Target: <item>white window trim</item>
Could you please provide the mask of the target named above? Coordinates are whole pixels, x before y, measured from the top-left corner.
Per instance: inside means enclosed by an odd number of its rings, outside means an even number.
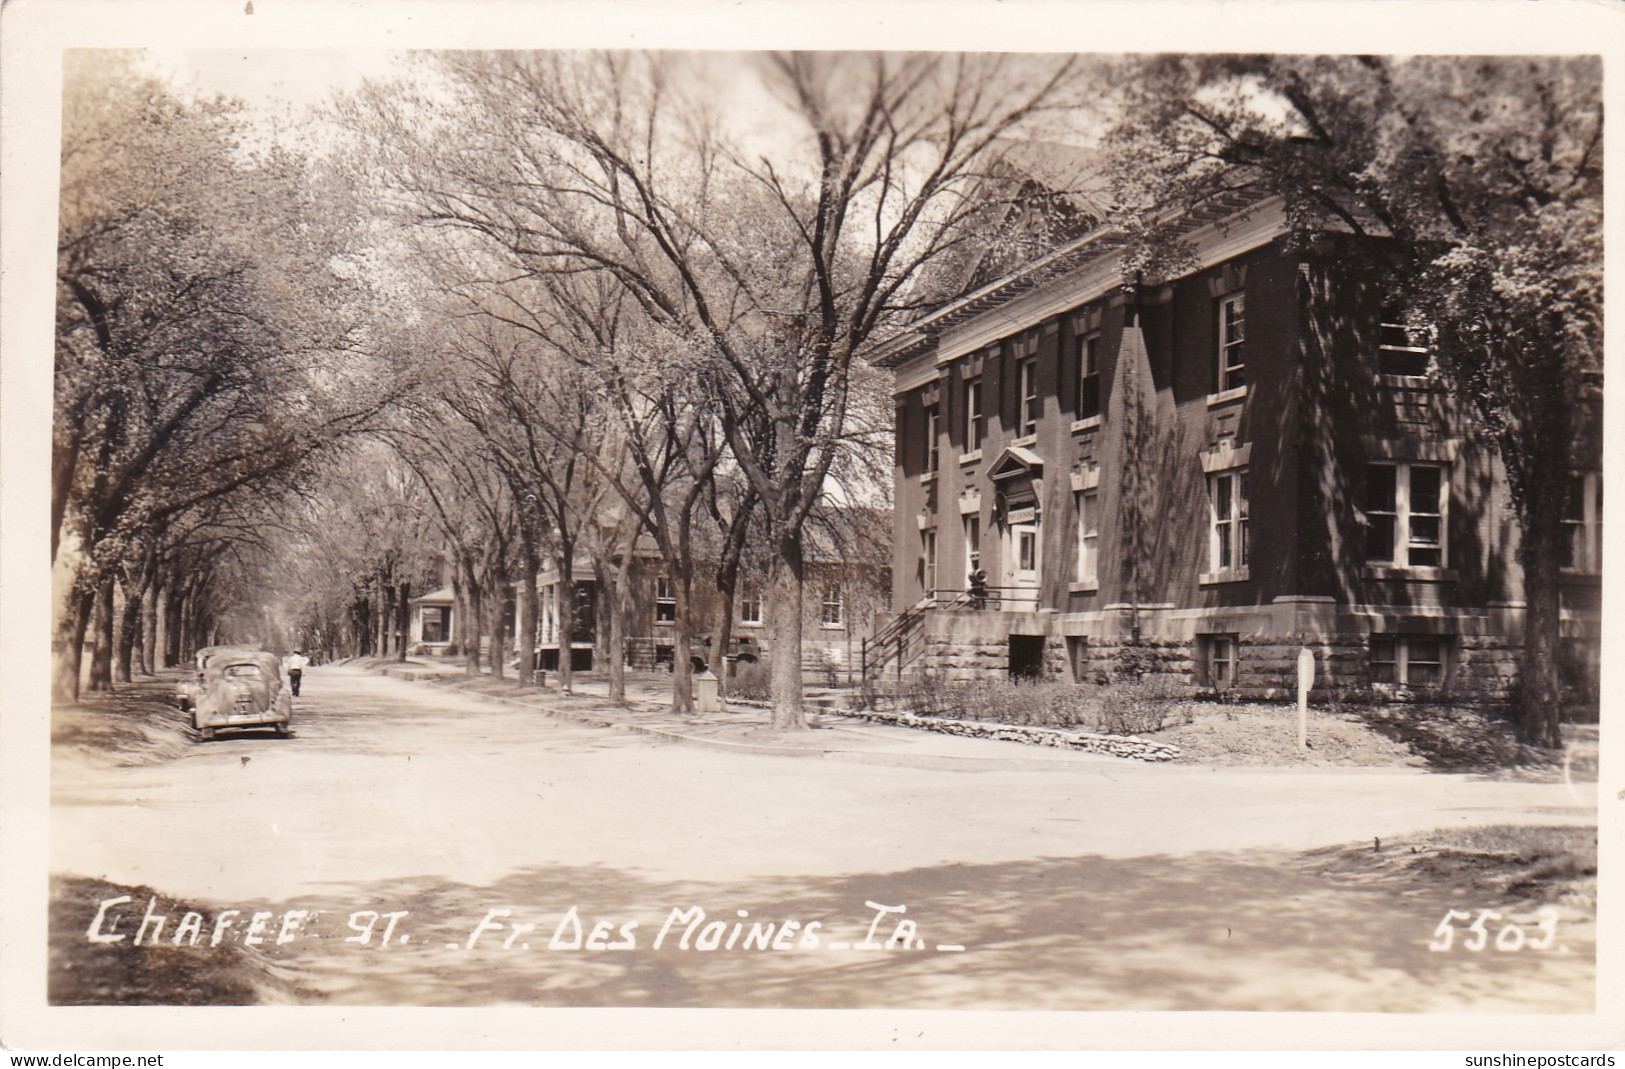
[[[1245,581],[1250,578],[1250,565],[1239,561],[1241,546],[1249,546],[1248,555],[1250,561],[1250,540],[1245,536],[1239,539],[1235,537],[1236,532],[1250,526],[1250,506],[1245,500],[1242,484],[1248,469],[1244,467],[1234,467],[1210,472],[1207,476],[1207,491],[1209,510],[1209,570],[1199,575],[1199,584],[1210,584]],[[1221,521],[1218,511],[1218,482],[1222,479],[1233,479],[1230,515],[1222,521],[1232,525],[1232,564],[1227,567],[1220,565],[1221,547],[1220,533]]]
[[[1077,344],[1078,381],[1074,403],[1078,419],[1073,425],[1074,430],[1079,429],[1078,424],[1092,419],[1097,420],[1104,414],[1105,402],[1102,392],[1103,377],[1099,368],[1100,360],[1100,334],[1096,332],[1079,338]],[[1084,415],[1084,384],[1090,377],[1096,381],[1096,413]],[[1095,370],[1091,376],[1087,370],[1089,365],[1088,354],[1093,351]]]
[[[1566,536],[1573,538],[1570,528],[1579,528],[1583,544],[1575,553],[1575,563],[1561,569],[1564,575],[1600,575],[1603,550],[1601,523],[1603,518],[1600,502],[1601,490],[1601,472],[1574,473],[1583,480],[1582,518],[1577,522],[1563,521]]]
[[[1245,390],[1247,374],[1245,290],[1219,297],[1217,304],[1217,322],[1216,371],[1214,397]],[[1241,338],[1234,342],[1227,341],[1225,334],[1228,309],[1239,305],[1242,330]],[[1241,363],[1231,368],[1227,363],[1227,354],[1233,348],[1239,348],[1242,356]],[[1227,384],[1228,374],[1239,371],[1243,381],[1240,385],[1232,386]]]
[[[1392,561],[1366,560],[1367,574],[1378,575],[1386,571],[1435,575],[1442,575],[1449,567],[1449,522],[1451,467],[1448,463],[1404,460],[1376,460],[1367,462],[1367,468],[1385,466],[1395,468],[1395,526]],[[1437,565],[1412,565],[1409,560],[1412,545],[1410,499],[1411,471],[1416,468],[1433,468],[1440,472],[1439,513],[1439,561]]]
[[[1019,372],[1019,407],[1017,415],[1018,438],[1035,438],[1042,415],[1042,398],[1038,390],[1039,364],[1036,354],[1022,358]]]
[[[655,605],[655,625],[660,626],[675,626],[676,601],[669,577],[662,576],[657,578]],[[661,619],[663,606],[669,606],[673,619]]]
[[[923,587],[923,595],[934,599],[939,581],[938,536],[935,528],[922,533]]]
[[[965,544],[965,576],[967,584],[969,576],[980,567],[981,555],[981,526],[979,513],[970,513],[962,516],[962,533]],[[976,530],[973,538],[971,527],[974,523]]]
[[[820,610],[820,627],[825,630],[844,630],[846,626],[846,606],[844,590],[837,586],[825,588],[822,598]],[[828,610],[831,605],[835,606],[837,619],[833,622],[828,619]],[[833,592],[834,598],[830,596]]]
[[[1069,587],[1074,593],[1098,589],[1099,563],[1099,496],[1096,490],[1081,490],[1073,492],[1076,511],[1076,545],[1077,553],[1074,582]]]
[[[940,407],[936,404],[925,406],[926,434],[926,458],[925,473],[922,481],[933,479],[940,469],[941,460],[940,439]]]
[[[740,607],[739,626],[744,627],[764,627],[763,603],[760,593],[751,594],[741,595],[740,600]],[[745,614],[747,605],[755,601],[756,613],[755,618],[748,618]]]
[[[1239,680],[1239,659],[1240,643],[1238,635],[1231,633],[1209,633],[1198,635],[1198,653],[1202,685],[1217,691],[1233,688]],[[1220,643],[1227,645],[1229,654],[1227,661],[1229,666],[1228,678],[1221,681],[1215,671],[1216,653]]]
[[[961,457],[961,463],[966,463],[966,457],[973,455],[980,459],[981,450],[985,436],[985,397],[982,377],[978,375],[965,378],[964,385],[965,409],[964,439],[969,451]],[[974,397],[975,405],[971,404]]]

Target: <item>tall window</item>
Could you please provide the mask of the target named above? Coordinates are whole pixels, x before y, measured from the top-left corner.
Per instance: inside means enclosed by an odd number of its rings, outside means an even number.
[[[937,404],[926,405],[924,411],[925,417],[924,424],[926,467],[926,473],[934,474],[939,471],[940,454],[939,443],[939,426],[940,410]]]
[[[1222,299],[1218,303],[1219,329],[1218,373],[1217,382],[1220,392],[1245,386],[1245,295],[1239,293]]]
[[[1367,561],[1403,568],[1435,568],[1444,566],[1445,556],[1444,534],[1447,505],[1445,467],[1441,465],[1399,462],[1368,464],[1366,472]]]
[[[1099,365],[1099,335],[1091,335],[1078,340],[1079,390],[1077,404],[1077,419],[1084,419],[1101,415],[1101,381]]]
[[[1020,367],[1020,386],[1021,408],[1018,414],[1018,437],[1028,437],[1036,434],[1039,419],[1042,413],[1042,402],[1038,390],[1038,358],[1034,356],[1022,360]]]
[[[656,623],[675,623],[676,615],[676,607],[674,594],[670,579],[666,576],[661,576],[657,579],[656,596]]]
[[[963,523],[966,557],[966,566],[965,573],[967,577],[977,571],[981,566],[980,533],[980,519],[979,514],[973,513],[963,516]]]
[[[1019,571],[1028,572],[1037,571],[1037,549],[1038,543],[1036,530],[1030,527],[1017,528],[1016,534],[1017,542],[1017,567]]]
[[[831,585],[824,588],[821,610],[821,626],[833,628],[844,626],[844,592],[839,586]]]
[[[938,582],[937,567],[937,532],[933,529],[922,531],[922,582],[924,596],[934,597]]]
[[[1210,551],[1211,570],[1216,573],[1233,572],[1247,567],[1249,559],[1248,534],[1248,478],[1245,468],[1209,475],[1211,518]]]
[[[982,382],[979,376],[965,380],[965,447],[967,452],[974,452],[981,449],[985,431],[985,414],[983,410]]]
[[[1384,308],[1379,328],[1378,369],[1383,374],[1411,376],[1422,376],[1428,373],[1431,351],[1429,333],[1425,328],[1409,325],[1406,310],[1400,306],[1391,305]]]
[[[742,593],[740,597],[740,623],[746,625],[759,625],[763,623],[762,599],[759,592],[751,590]]]
[[[1567,484],[1562,521],[1565,533],[1560,549],[1562,567],[1585,573],[1601,572],[1602,542],[1602,489],[1600,472],[1571,475]]]
[[[1373,683],[1416,687],[1439,686],[1445,684],[1450,640],[1442,637],[1373,634],[1370,638],[1370,670]]]
[[[1098,578],[1098,493],[1093,491],[1075,492],[1077,507],[1077,564],[1076,581],[1082,584],[1095,583]]]

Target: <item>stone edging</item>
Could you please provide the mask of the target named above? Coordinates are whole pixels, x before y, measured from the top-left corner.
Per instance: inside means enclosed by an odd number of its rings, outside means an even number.
[[[899,713],[830,709],[829,715],[846,716],[899,726],[967,737],[997,739],[1038,745],[1103,753],[1111,756],[1154,762],[1172,761],[1179,756],[1178,747],[1133,736],[1118,736],[1058,729],[919,716],[909,713]]]

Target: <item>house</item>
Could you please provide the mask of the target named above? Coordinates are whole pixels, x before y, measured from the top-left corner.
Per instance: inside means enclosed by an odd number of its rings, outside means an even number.
[[[1102,681],[1128,646],[1155,671],[1211,689],[1262,697],[1292,694],[1299,648],[1316,651],[1319,687],[1349,692],[1501,699],[1516,676],[1523,612],[1516,529],[1503,470],[1443,381],[1429,372],[1428,340],[1355,268],[1335,234],[1306,249],[1290,246],[1280,202],[1241,192],[1185,220],[1192,262],[1182,275],[1151,285],[1123,286],[1119,238],[1106,227],[1091,229],[920,318],[880,347],[872,362],[895,373],[894,611],[864,652],[865,672],[882,680],[927,671],[962,680],[991,674]],[[1587,470],[1552,473],[1570,484],[1572,547],[1565,573],[1563,631],[1571,669],[1595,673],[1600,622],[1600,385],[1587,419],[1597,446]]]
[[[848,682],[860,671],[862,650],[877,617],[891,605],[890,570],[887,560],[889,516],[880,510],[833,506],[814,513],[807,528],[802,664],[809,680]],[[644,540],[639,544],[628,575],[627,658],[630,666],[647,669],[670,664],[673,653],[677,603],[665,565],[652,544]],[[773,654],[767,628],[766,588],[767,562],[758,550],[747,549],[741,567],[731,623],[730,662],[760,660]],[[571,643],[574,669],[591,669],[604,620],[598,609],[598,581],[590,564],[577,564],[572,586],[578,609]],[[556,570],[548,569],[538,579],[543,598],[538,641],[542,668],[557,666],[562,597],[568,596]],[[721,598],[707,577],[714,569],[701,561],[691,591],[696,656],[706,657]]]
[[[448,652],[456,642],[454,611],[455,595],[449,586],[409,600],[410,610],[408,648],[416,652],[432,654],[443,654]]]

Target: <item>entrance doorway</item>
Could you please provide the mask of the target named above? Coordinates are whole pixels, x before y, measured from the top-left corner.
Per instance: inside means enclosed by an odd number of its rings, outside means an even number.
[[[1045,649],[1045,636],[1010,635],[1008,639],[1009,657],[1009,674],[1012,679],[1035,680],[1042,678]]]

